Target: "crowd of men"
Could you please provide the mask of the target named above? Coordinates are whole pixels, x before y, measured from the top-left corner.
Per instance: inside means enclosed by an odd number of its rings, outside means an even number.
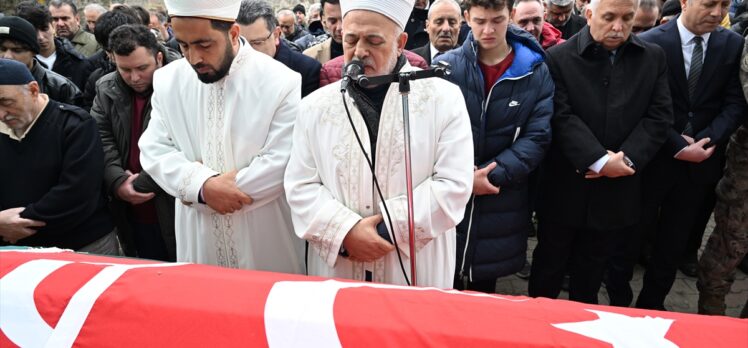
[[[397,82],[364,87],[345,74],[357,62],[368,77],[420,70],[446,62],[451,74],[410,82],[410,138],[412,155],[413,213],[418,285],[494,293],[497,278],[523,271],[529,278],[529,296],[556,298],[566,285],[571,300],[597,304],[600,286],[605,282],[611,305],[630,306],[634,300],[630,282],[637,262],[647,268],[635,307],[662,310],[678,269],[698,278],[700,314],[722,314],[734,274],[748,250],[748,40],[745,36],[746,1],[714,0],[463,0],[323,0],[307,9],[303,5],[277,11],[265,0],[166,1],[166,11],[119,4],[107,9],[95,4],[80,9],[70,0],[51,0],[47,5],[25,0],[0,21],[0,244],[69,248],[77,251],[400,284],[410,283],[409,210],[406,183],[403,107]],[[716,225],[699,261],[696,256],[712,211]],[[526,261],[527,238],[537,232],[538,242],[531,265]]]

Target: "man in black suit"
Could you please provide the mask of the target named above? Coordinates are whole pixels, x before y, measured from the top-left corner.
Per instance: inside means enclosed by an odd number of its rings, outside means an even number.
[[[266,54],[300,74],[302,78],[302,98],[319,88],[319,76],[322,65],[314,59],[292,50],[288,46],[281,37],[281,31],[271,5],[263,0],[243,0],[236,22],[240,27],[241,35],[248,41],[252,48]]]
[[[546,21],[562,32],[562,39],[567,40],[587,25],[587,20],[582,16],[574,14],[573,11],[575,4],[575,0],[546,0]]]
[[[569,295],[571,300],[597,304],[597,296],[606,262],[620,238],[624,238],[639,223],[641,199],[641,171],[659,150],[672,123],[672,109],[666,71],[665,54],[661,48],[643,41],[631,34],[637,0],[593,0],[585,10],[589,25],[569,40],[548,50],[546,62],[556,85],[552,123],[553,139],[546,161],[538,206],[538,244],[534,252],[529,288],[530,296],[555,298],[559,294],[564,273],[569,263],[570,284]]]
[[[455,48],[458,44],[458,37],[461,23],[460,6],[455,0],[436,0],[431,6],[428,11],[428,17],[426,23],[426,30],[429,35],[429,43],[411,51],[417,54],[423,58],[429,66],[433,58],[440,54]]]
[[[641,39],[658,45],[665,50],[667,57],[669,89],[673,100],[674,124],[667,132],[667,140],[645,174],[643,182],[644,205],[641,231],[655,234],[654,249],[644,277],[643,287],[635,305],[640,308],[664,310],[664,301],[674,282],[677,268],[688,242],[690,233],[704,209],[704,202],[713,196],[714,189],[723,172],[725,148],[730,136],[738,127],[748,111],[741,89],[738,73],[743,41],[739,35],[719,27],[730,6],[730,0],[681,0],[682,13],[677,19],[639,35]],[[633,297],[628,283],[636,257],[630,254],[621,274],[612,273],[608,289],[612,304],[628,306]]]

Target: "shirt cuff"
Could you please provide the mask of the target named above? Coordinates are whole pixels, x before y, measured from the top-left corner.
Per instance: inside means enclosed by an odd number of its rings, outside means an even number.
[[[680,153],[681,153],[689,146],[687,146],[683,148],[676,153],[673,157],[673,158],[677,159]]]
[[[602,169],[606,163],[607,163],[610,158],[610,155],[606,154],[591,165],[588,168],[592,171],[599,174]]]

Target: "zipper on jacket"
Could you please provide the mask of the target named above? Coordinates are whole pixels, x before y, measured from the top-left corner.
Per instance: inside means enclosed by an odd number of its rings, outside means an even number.
[[[475,204],[475,196],[474,193],[471,197],[471,204],[469,220],[468,225],[468,229],[466,239],[465,247],[463,251],[463,256],[459,274],[462,281],[466,289],[468,278],[464,275],[464,271],[466,262],[466,256],[470,240],[470,236],[472,228],[473,217]],[[470,275],[472,275],[472,264],[471,266]]]

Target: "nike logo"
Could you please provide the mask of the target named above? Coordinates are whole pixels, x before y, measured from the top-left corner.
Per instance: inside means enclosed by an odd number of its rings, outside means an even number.
[[[512,101],[507,105],[510,107],[514,107],[520,105],[520,103],[516,101],[512,100],[514,101]]]

